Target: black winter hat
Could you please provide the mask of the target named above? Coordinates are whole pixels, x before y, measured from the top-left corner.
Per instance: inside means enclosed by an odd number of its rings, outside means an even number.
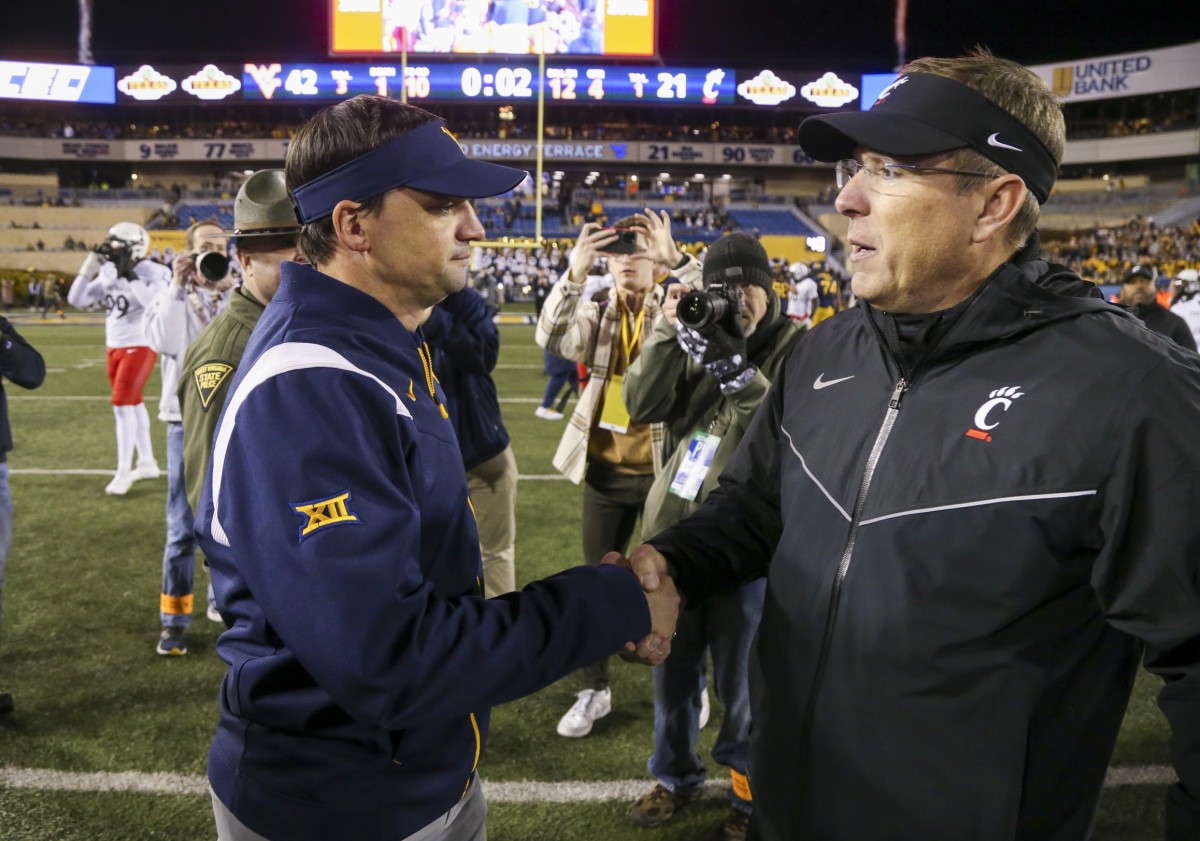
[[[709,247],[703,265],[703,281],[706,287],[716,279],[737,284],[753,283],[762,287],[769,293],[773,293],[773,276],[768,255],[759,241],[748,234],[736,232],[723,236]]]

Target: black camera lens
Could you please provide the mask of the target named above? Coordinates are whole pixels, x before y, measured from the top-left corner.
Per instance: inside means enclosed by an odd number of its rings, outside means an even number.
[[[728,299],[723,295],[715,295],[707,291],[693,291],[681,297],[677,310],[677,317],[684,324],[693,329],[699,329],[711,323],[720,321],[727,313],[729,305]]]
[[[227,256],[216,251],[207,251],[198,255],[195,261],[196,269],[200,275],[210,282],[220,281],[228,275],[230,262]]]

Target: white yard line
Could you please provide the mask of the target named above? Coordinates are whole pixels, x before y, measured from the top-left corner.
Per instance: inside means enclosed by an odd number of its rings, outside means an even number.
[[[113,476],[114,470],[110,469],[54,469],[32,468],[10,468],[10,475],[34,475],[57,476]]]
[[[105,395],[26,395],[18,394],[8,396],[8,402],[39,401],[110,401],[112,397]],[[527,404],[541,404],[541,398],[533,397],[523,397],[521,398],[498,398],[498,403]]]
[[[86,476],[97,475],[112,476],[113,470],[109,469],[57,469],[35,468],[10,468],[10,475],[68,476]],[[517,477],[522,481],[564,481],[568,478],[559,474],[522,474]]]
[[[100,401],[111,402],[111,396],[100,395],[90,396],[84,395],[80,396],[62,395],[8,395],[8,402],[37,401]]]
[[[153,794],[203,794],[207,792],[207,779],[201,776],[160,773],[120,772],[100,772],[86,773],[4,767],[0,767],[0,787],[53,791],[111,792],[123,791]],[[484,781],[487,798],[490,802],[507,803],[543,802],[568,803],[632,800],[644,793],[652,782],[646,778],[598,782],[492,782]],[[1164,785],[1176,782],[1177,778],[1171,766],[1132,766],[1110,768],[1105,783],[1106,787],[1134,785]],[[705,788],[705,797],[723,797],[728,790],[728,780],[709,781]]]

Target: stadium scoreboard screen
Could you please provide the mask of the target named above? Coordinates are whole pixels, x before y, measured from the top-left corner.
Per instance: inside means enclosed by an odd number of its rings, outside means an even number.
[[[537,101],[538,67],[503,64],[409,64],[405,67],[388,64],[248,64],[244,66],[242,88],[246,99],[280,100],[285,99],[335,100],[366,93],[399,98],[402,92],[409,101]],[[592,102],[733,105],[736,95],[735,70],[724,68],[634,67],[548,63],[545,68],[544,95],[546,102],[582,103]]]
[[[457,0],[330,0],[330,55],[376,55],[406,52],[412,55],[451,54],[551,55],[562,54],[649,58],[657,54],[656,0]]]

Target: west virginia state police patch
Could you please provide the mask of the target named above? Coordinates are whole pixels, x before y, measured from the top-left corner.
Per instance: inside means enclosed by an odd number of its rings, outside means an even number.
[[[305,502],[289,503],[293,511],[302,518],[303,522],[299,529],[299,543],[303,541],[319,530],[329,527],[344,525],[361,525],[357,515],[348,509],[348,503],[352,497],[351,492],[347,489],[334,496]]]
[[[213,395],[220,386],[234,369],[229,365],[221,363],[206,363],[195,370],[193,378],[204,411],[208,410]]]

